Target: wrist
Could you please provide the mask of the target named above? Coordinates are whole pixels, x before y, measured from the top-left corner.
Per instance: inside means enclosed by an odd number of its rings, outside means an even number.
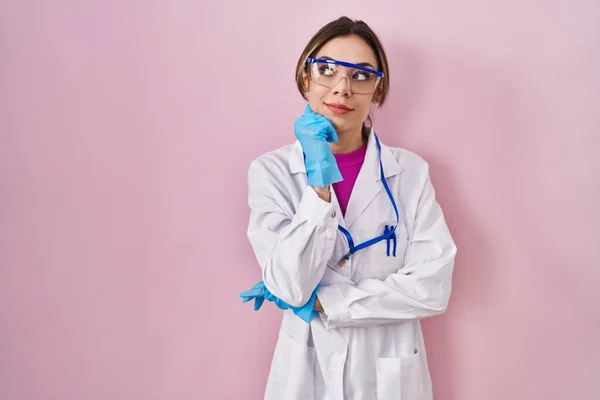
[[[325,201],[330,202],[331,198],[331,192],[329,184],[328,186],[322,187],[312,186],[313,189],[321,199]]]
[[[318,298],[318,296],[315,300],[314,308],[313,309],[318,312],[324,312],[324,310]]]

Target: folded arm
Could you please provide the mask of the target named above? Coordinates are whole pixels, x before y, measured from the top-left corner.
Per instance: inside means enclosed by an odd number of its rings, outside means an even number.
[[[356,283],[339,283],[320,287],[317,296],[324,310],[321,316],[327,328],[372,326],[434,316],[442,313],[446,310],[451,292],[451,283],[455,257],[457,250],[446,223],[441,209],[435,198],[435,192],[427,173],[418,204],[413,230],[408,246],[403,266],[396,272],[383,279],[365,279]]]
[[[268,179],[271,175],[264,164],[254,161],[250,166],[248,174],[250,217],[247,234],[262,271],[262,279],[269,292],[293,307],[301,307],[309,301],[314,290],[325,272],[327,261],[333,253],[337,232],[337,220],[335,216],[335,206],[321,198],[313,188],[307,187],[303,194],[295,214],[286,213],[276,199],[277,187]]]

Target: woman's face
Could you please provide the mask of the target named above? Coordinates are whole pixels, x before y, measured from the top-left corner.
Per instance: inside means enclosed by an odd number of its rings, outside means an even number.
[[[360,133],[364,122],[368,116],[373,99],[374,94],[360,94],[352,93],[352,84],[351,79],[341,79],[334,88],[330,88],[317,84],[305,76],[304,83],[308,89],[306,93],[309,104],[313,111],[323,115],[331,120],[338,134],[351,133]],[[332,39],[323,46],[314,57],[317,58],[330,58],[334,60],[364,65],[375,70],[379,70],[376,54],[364,40],[357,36],[345,36]],[[349,111],[341,109],[335,105],[341,105],[350,109]],[[348,69],[342,68],[345,74]]]

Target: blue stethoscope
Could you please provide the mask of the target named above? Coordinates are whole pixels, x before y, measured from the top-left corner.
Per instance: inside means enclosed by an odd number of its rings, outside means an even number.
[[[349,259],[351,255],[358,251],[375,244],[383,240],[387,240],[387,256],[390,257],[390,246],[393,241],[393,249],[392,253],[395,258],[396,254],[396,230],[399,223],[399,214],[397,206],[385,178],[381,157],[381,146],[378,138],[376,134],[374,134],[379,155],[379,159],[381,180],[396,214],[396,223],[394,226],[385,224],[384,233],[381,235],[359,244],[355,245],[352,236],[349,231],[338,224],[338,229],[343,233],[347,240],[349,247],[349,251],[341,257],[338,264],[341,268]]]
[[[383,240],[387,240],[387,256],[390,257],[390,242],[393,242],[393,256],[396,257],[396,230],[399,223],[399,214],[397,206],[389,187],[385,178],[383,166],[381,158],[381,146],[378,138],[376,134],[374,134],[379,155],[380,173],[382,182],[395,212],[396,216],[396,224],[392,226],[385,225],[384,233],[381,235],[359,244],[355,245],[352,236],[349,231],[338,224],[338,228],[345,236],[349,246],[349,251],[341,257],[338,264],[341,268],[349,259],[351,255],[358,251],[375,244]]]

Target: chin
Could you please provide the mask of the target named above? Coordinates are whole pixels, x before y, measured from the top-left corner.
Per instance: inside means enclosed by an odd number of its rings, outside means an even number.
[[[342,116],[334,115],[330,117],[330,118],[337,132],[338,131],[350,131],[362,128],[362,123],[357,123],[356,121],[348,120]]]

